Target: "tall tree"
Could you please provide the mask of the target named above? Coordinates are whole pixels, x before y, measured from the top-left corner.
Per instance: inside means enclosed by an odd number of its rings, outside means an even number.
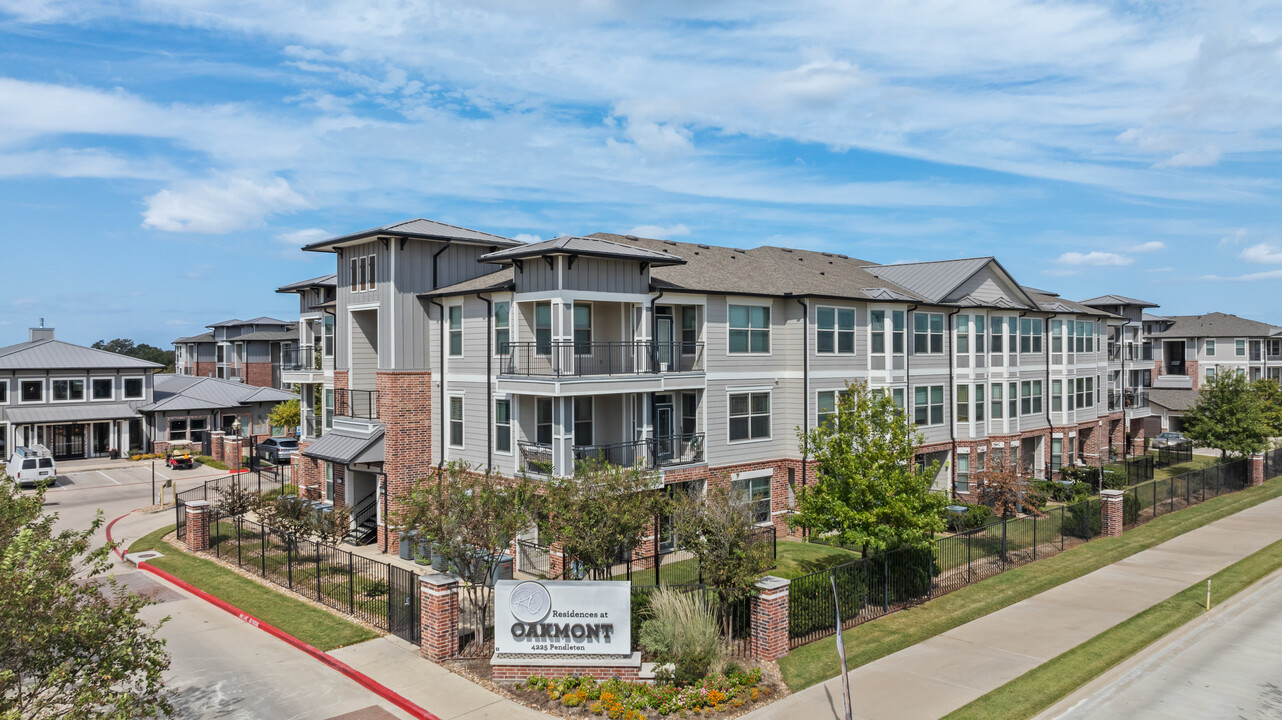
[[[174,352],[170,350],[164,350],[148,344],[135,344],[131,339],[118,338],[109,341],[101,340],[94,343],[91,347],[97,349],[124,355],[156,363],[165,366],[166,370],[170,372],[174,371]]]
[[[162,675],[170,664],[163,640],[156,635],[159,625],[149,625],[137,616],[149,602],[108,579],[110,546],[92,547],[92,536],[104,521],[100,513],[89,529],[54,532],[55,515],[44,513],[42,495],[21,495],[8,479],[0,479],[0,718],[80,720],[159,717],[174,711],[165,694]]]
[[[1230,371],[1218,373],[1202,385],[1196,402],[1185,415],[1184,433],[1198,445],[1219,449],[1223,457],[1244,457],[1268,449],[1271,433],[1259,394],[1253,390],[1244,374]]]
[[[837,409],[825,423],[807,433],[799,433],[802,452],[815,462],[815,482],[801,491],[790,524],[821,534],[833,534],[843,544],[862,547],[864,551],[926,546],[944,527],[943,510],[948,501],[944,494],[930,491],[937,465],[918,467],[915,456],[922,437],[913,422],[886,393],[870,391],[864,382],[855,382],[840,394]]]
[[[621,467],[594,459],[578,462],[573,476],[548,480],[541,504],[543,526],[550,537],[560,544],[564,553],[596,578],[607,579],[620,552],[637,547],[666,505],[666,498],[654,489],[662,482],[653,472],[636,467]]]
[[[1252,383],[1252,389],[1261,403],[1261,410],[1270,435],[1274,438],[1282,437],[1282,386],[1277,379],[1263,378]]]

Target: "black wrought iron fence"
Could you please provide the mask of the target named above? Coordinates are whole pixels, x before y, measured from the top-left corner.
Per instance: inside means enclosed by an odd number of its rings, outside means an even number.
[[[1157,448],[1154,453],[1157,465],[1166,467],[1191,462],[1193,458],[1193,443],[1188,440]]]
[[[1212,498],[1241,490],[1249,485],[1249,460],[1242,459],[1210,466],[1169,478],[1154,480],[1126,488],[1123,498],[1123,527],[1127,529],[1140,525],[1159,516],[1198,504]]]
[[[640,643],[641,626],[650,616],[650,599],[657,590],[664,589],[698,595],[720,623],[730,656],[744,658],[751,656],[751,598],[744,598],[724,603],[720,591],[702,584],[673,586],[640,585],[634,584],[631,589],[631,634],[634,651],[642,651],[644,659],[649,659]]]
[[[656,586],[680,586],[701,585],[705,582],[698,559],[689,553],[679,550],[674,546],[660,542],[655,544],[650,552],[627,551],[621,550],[617,562],[602,573],[590,573],[583,570],[581,564],[562,552],[560,579],[578,580],[582,579],[628,581]],[[774,525],[754,527],[751,535],[761,542],[768,544],[771,557],[777,559],[777,531]]]

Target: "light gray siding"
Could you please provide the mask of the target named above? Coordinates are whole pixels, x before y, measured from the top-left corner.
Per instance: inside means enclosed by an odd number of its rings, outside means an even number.
[[[561,261],[566,263],[563,278],[563,288],[567,290],[626,293],[647,293],[649,289],[649,270],[641,270],[641,263],[635,261],[585,257],[579,257],[574,262],[573,266],[569,267],[568,259]]]

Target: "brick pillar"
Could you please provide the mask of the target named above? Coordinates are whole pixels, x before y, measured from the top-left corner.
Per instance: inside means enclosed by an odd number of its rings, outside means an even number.
[[[186,503],[185,536],[184,541],[189,551],[201,551],[208,550],[210,546],[210,529],[211,509],[210,502],[203,500],[194,500]]]
[[[240,437],[226,437],[223,442],[224,462],[233,470],[240,469],[243,465],[241,459],[244,440]]]
[[[548,573],[549,579],[561,579],[564,568],[564,556],[562,546],[558,543],[553,542],[549,547],[549,552]]]
[[[1249,477],[1251,486],[1259,486],[1263,484],[1265,478],[1264,465],[1264,455],[1257,453],[1250,456],[1250,462]]]
[[[759,660],[772,661],[787,655],[789,651],[789,593],[790,581],[772,576],[765,576],[756,583],[759,592],[751,601],[750,639],[752,657]]]
[[[420,625],[421,639],[420,655],[426,659],[437,662],[453,657],[458,653],[460,604],[458,591],[460,579],[455,575],[435,573],[422,576],[420,587],[420,604],[421,612]]]
[[[1132,438],[1132,444],[1129,452],[1134,455],[1142,455],[1145,451],[1145,424],[1144,419],[1132,419],[1130,422],[1130,430]]]
[[[394,517],[400,506],[400,499],[407,496],[416,481],[430,477],[434,475],[431,421],[430,413],[432,405],[431,373],[424,371],[381,371],[376,374],[377,406],[379,419],[384,427],[384,459],[383,470],[386,479],[387,511]],[[383,524],[378,526],[380,548],[385,541],[388,553],[399,551],[396,532],[388,532],[387,518],[383,518]]]
[[[1123,511],[1123,504],[1124,490],[1103,490],[1101,494],[1102,498],[1102,535],[1106,537],[1122,537],[1124,524]]]
[[[298,451],[293,454],[290,461],[293,466],[293,478],[300,495],[310,500],[321,500],[324,491],[325,475],[325,462],[302,454],[312,443],[300,440]]]
[[[225,431],[218,430],[210,432],[211,452],[211,457],[215,460],[221,462],[224,457],[224,449]]]

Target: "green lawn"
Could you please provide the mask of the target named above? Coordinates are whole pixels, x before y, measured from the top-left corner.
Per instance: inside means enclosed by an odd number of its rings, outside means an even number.
[[[1205,613],[1206,583],[1200,582],[1144,611],[947,715],[947,720],[1022,720],[1032,717],[1167,634]],[[1212,604],[1218,604],[1282,567],[1282,540],[1247,557],[1212,576]]]
[[[768,574],[787,579],[791,579],[861,558],[859,553],[825,544],[782,539],[777,542],[775,567]],[[659,575],[664,584],[698,583],[698,562],[693,558],[662,564]],[[634,569],[632,580],[637,585],[654,584],[654,571],[650,569]],[[614,576],[613,580],[627,580],[626,572]]]
[[[377,633],[252,581],[215,563],[176,548],[160,540],[164,535],[175,530],[171,525],[140,538],[131,545],[128,552],[154,550],[164,553],[165,557],[147,562],[214,596],[219,598],[323,651],[331,650],[378,637]]]
[[[1157,467],[1155,470],[1155,475],[1154,479],[1165,479],[1204,468],[1212,465],[1219,464],[1222,460],[1217,456],[1212,456],[1194,455],[1190,462],[1164,467]]]
[[[844,632],[848,667],[852,669],[954,628],[1217,520],[1282,495],[1282,478],[1274,478],[1263,486],[1221,496],[1190,508],[1163,516],[1127,532],[1121,538],[1100,538],[1054,556],[1017,568],[919,605],[857,626]],[[829,637],[797,648],[779,662],[785,681],[794,692],[839,674],[839,664],[835,649],[835,637]]]

